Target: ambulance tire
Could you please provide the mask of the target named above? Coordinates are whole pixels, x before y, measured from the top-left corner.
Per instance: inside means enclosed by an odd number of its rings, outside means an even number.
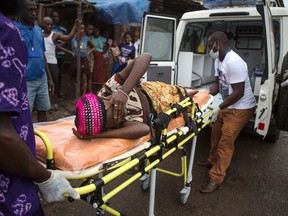
[[[263,139],[267,142],[272,143],[276,143],[276,142],[279,138],[280,134],[280,130],[277,130],[275,134],[267,134],[265,138]]]
[[[276,123],[277,127],[279,130],[288,131],[288,111],[287,113],[288,107],[288,86],[283,87],[282,88],[280,84],[279,88],[279,92],[277,105],[276,116]],[[284,73],[288,68],[288,54],[286,54],[283,60],[283,64],[281,70],[281,75],[282,77],[281,82],[282,82],[288,79],[288,75]],[[284,76],[285,74],[285,78]]]

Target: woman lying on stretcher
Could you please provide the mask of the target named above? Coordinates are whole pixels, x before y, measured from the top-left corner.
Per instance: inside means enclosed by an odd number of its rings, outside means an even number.
[[[180,102],[179,88],[183,96],[194,96],[198,91],[174,86],[160,82],[140,82],[140,80],[149,67],[151,59],[151,55],[145,52],[130,63],[120,72],[110,78],[98,93],[98,97],[94,94],[86,94],[79,98],[76,105],[76,114],[75,123],[77,130],[73,128],[73,132],[79,139],[106,138],[113,138],[136,139],[146,135],[151,131],[148,124],[151,111],[150,107],[153,107],[157,114],[168,110],[172,104]]]

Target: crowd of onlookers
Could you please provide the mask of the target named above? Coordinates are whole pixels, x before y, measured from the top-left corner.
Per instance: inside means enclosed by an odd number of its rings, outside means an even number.
[[[138,29],[134,29],[130,32],[125,32],[121,41],[119,41],[110,37],[110,32],[105,29],[101,31],[100,26],[96,26],[91,23],[86,24],[82,23],[78,23],[81,25],[80,30],[81,37],[80,42],[81,68],[80,74],[81,78],[80,91],[80,95],[90,92],[97,92],[106,81],[113,75],[125,67],[129,59],[134,59],[139,53],[139,38],[140,34]],[[59,39],[55,43],[55,47],[57,51],[56,55],[58,64],[59,72],[56,76],[52,76],[53,80],[56,85],[56,97],[62,97],[61,88],[61,75],[64,55],[68,55],[72,56],[71,73],[72,76],[76,77],[77,71],[77,41],[75,33],[75,27],[69,32],[75,35],[69,40],[59,42]],[[69,35],[65,27],[61,26],[59,23],[59,13],[54,11],[51,15],[52,25],[52,31],[51,29],[52,34],[62,31],[62,34]],[[53,96],[51,99],[52,109],[57,110],[57,104],[53,103]],[[44,18],[43,23],[43,29],[47,28]],[[77,87],[77,79],[75,82],[75,90]]]
[[[73,26],[69,32],[61,22],[60,15],[58,10],[51,10],[48,17],[43,15],[45,5],[41,4],[37,7],[36,2],[28,0],[29,8],[25,8],[24,12],[18,17],[13,17],[15,24],[19,30],[28,51],[28,61],[26,69],[26,79],[28,91],[27,96],[31,113],[35,111],[37,117],[37,121],[47,121],[47,112],[57,111],[59,109],[57,102],[61,100],[66,100],[61,87],[64,81],[72,82],[69,80],[62,80],[62,74],[68,70],[75,86],[74,99],[75,103],[77,98],[86,93],[92,92],[96,93],[109,78],[121,70],[127,65],[128,61],[138,56],[139,52],[139,31],[138,27],[130,28],[126,28],[120,37],[122,39],[115,39],[105,26],[76,19]],[[81,31],[77,35],[77,30]]]
[[[97,92],[106,81],[112,76],[123,69],[127,64],[128,60],[133,59],[139,55],[140,34],[138,26],[125,32],[121,36],[121,40],[111,38],[111,34],[105,27],[89,23],[85,23],[80,20],[76,20],[74,25],[69,33],[66,27],[61,24],[60,15],[58,11],[52,11],[49,16],[43,18],[39,16],[38,21],[39,26],[43,29],[43,34],[45,45],[45,57],[47,61],[48,68],[55,87],[53,92],[53,88],[49,88],[49,97],[51,105],[50,111],[57,111],[58,107],[57,100],[65,100],[61,87],[63,81],[61,75],[68,66],[70,74],[74,81],[75,89],[75,101],[77,98],[77,89],[81,95],[90,92]],[[76,79],[77,75],[77,56],[79,52],[80,58],[80,78]],[[80,25],[80,37],[79,41],[80,45],[78,45],[77,34],[77,29]],[[43,5],[40,5],[40,10],[43,10]],[[65,67],[63,67],[64,63],[65,58]]]

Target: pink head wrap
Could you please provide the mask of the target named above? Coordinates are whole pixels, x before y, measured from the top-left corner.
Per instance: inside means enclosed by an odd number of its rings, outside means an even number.
[[[78,99],[76,105],[76,109],[75,126],[77,127],[77,131],[81,134],[85,135],[95,135],[101,133],[104,129],[105,131],[106,123],[106,112],[104,103],[102,99],[98,96],[94,94],[90,93],[82,96]]]

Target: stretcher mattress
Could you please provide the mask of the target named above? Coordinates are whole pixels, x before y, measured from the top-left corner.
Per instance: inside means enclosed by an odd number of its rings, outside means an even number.
[[[99,163],[110,159],[118,155],[120,155],[138,146],[145,144],[144,148],[148,148],[150,144],[150,135],[134,140],[120,139],[104,138],[100,138],[88,140],[83,140],[79,139],[72,133],[72,129],[74,126],[74,117],[70,117],[58,121],[41,124],[34,124],[35,129],[39,130],[48,136],[53,148],[53,156],[55,161],[55,165],[57,169],[70,171],[83,170],[93,166]],[[43,142],[39,137],[35,136],[36,140],[36,146],[37,158],[41,161],[45,163],[46,157],[46,148]],[[193,101],[201,108],[210,98],[208,92],[204,91],[201,91],[193,97]],[[167,131],[183,126],[186,123],[182,117],[178,117],[171,120]]]

